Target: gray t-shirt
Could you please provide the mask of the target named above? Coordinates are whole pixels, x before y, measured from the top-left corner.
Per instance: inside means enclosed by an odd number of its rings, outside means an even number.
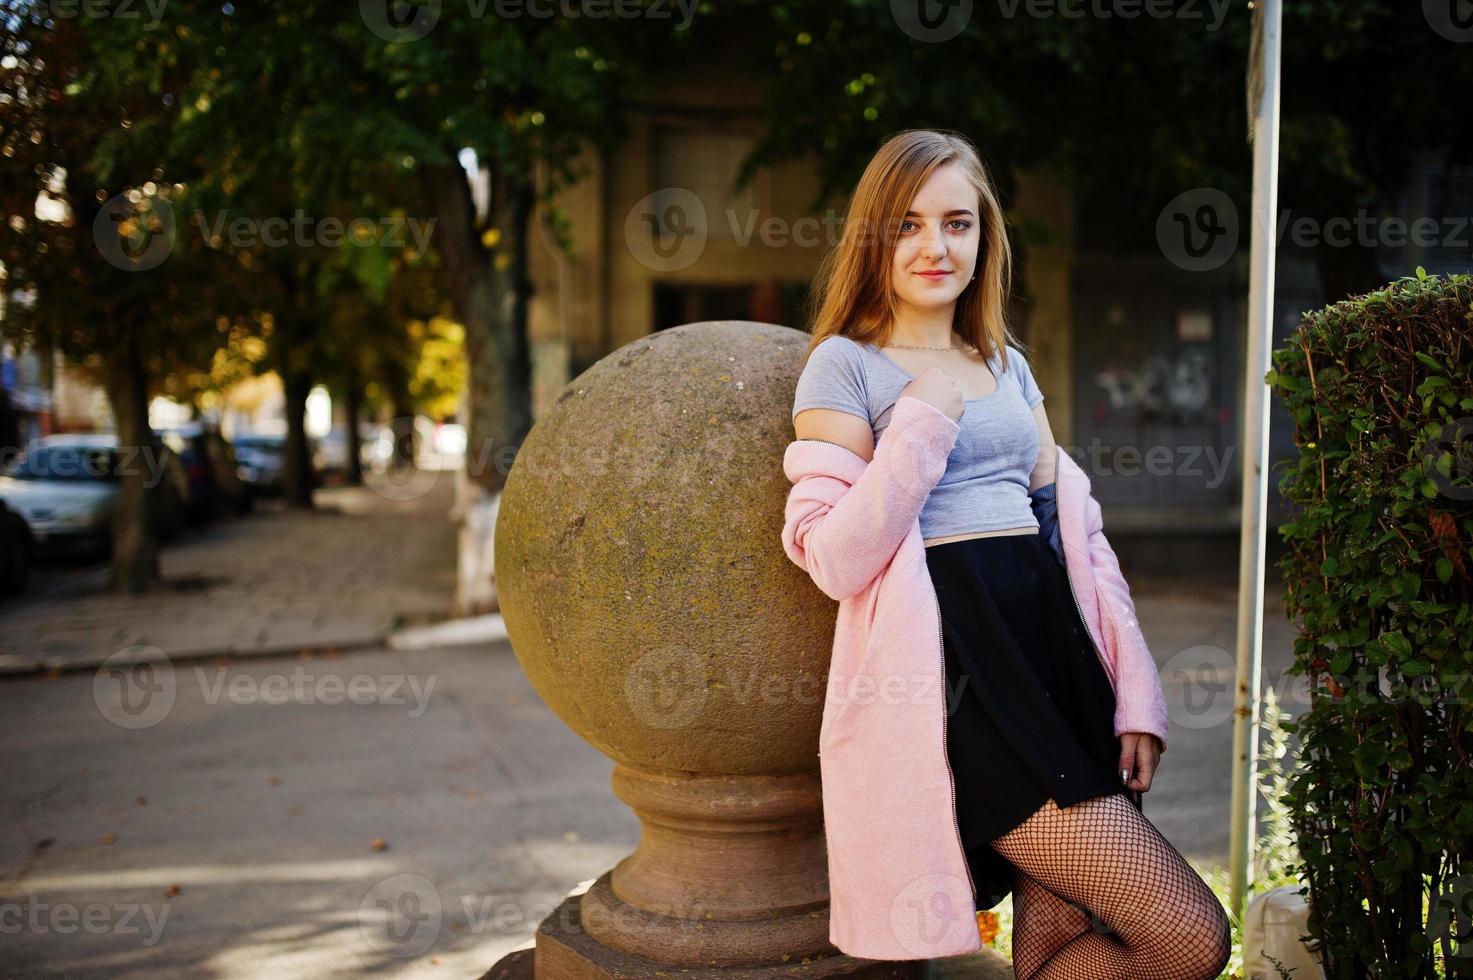
[[[988,362],[999,381],[993,394],[966,401],[959,432],[941,479],[928,497],[919,518],[923,538],[1020,527],[1038,527],[1027,491],[1040,448],[1040,434],[1031,410],[1044,399],[1022,354],[1009,344],[1006,373],[996,355]],[[834,334],[815,346],[797,383],[792,414],[818,407],[840,410],[869,421],[876,443],[889,423],[895,402],[912,377],[876,346]]]

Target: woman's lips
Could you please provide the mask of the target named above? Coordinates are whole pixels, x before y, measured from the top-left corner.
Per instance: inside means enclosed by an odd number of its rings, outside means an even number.
[[[950,271],[935,271],[933,272],[919,272],[918,275],[933,281],[939,281],[950,275]]]

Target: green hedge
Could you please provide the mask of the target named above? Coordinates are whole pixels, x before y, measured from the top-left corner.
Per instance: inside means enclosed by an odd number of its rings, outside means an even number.
[[[1473,868],[1465,866],[1473,839],[1473,553],[1473,276],[1429,277],[1419,267],[1417,275],[1304,315],[1295,333],[1272,356],[1274,368],[1266,377],[1292,413],[1300,454],[1279,480],[1294,517],[1279,530],[1289,549],[1278,565],[1285,577],[1287,616],[1298,625],[1293,673],[1307,679],[1312,706],[1286,726],[1299,737],[1302,766],[1288,793],[1311,913],[1310,936],[1320,945],[1330,979],[1473,977],[1473,937],[1462,943],[1473,898]]]

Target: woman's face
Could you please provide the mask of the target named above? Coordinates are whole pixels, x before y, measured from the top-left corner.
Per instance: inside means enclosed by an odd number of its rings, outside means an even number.
[[[960,168],[952,164],[945,164],[934,170],[918,191],[898,231],[891,270],[893,287],[901,305],[923,310],[943,308],[953,304],[969,283],[977,265],[980,238],[979,221],[979,196]]]

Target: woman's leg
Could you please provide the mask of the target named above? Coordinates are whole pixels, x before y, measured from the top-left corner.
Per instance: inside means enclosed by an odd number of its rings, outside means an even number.
[[[1091,920],[1082,911],[1050,892],[1043,884],[1020,868],[1015,868],[1013,882],[1012,962],[1017,978],[1031,978],[1059,949],[1091,928]]]
[[[1134,980],[1212,980],[1220,975],[1231,955],[1231,928],[1220,902],[1203,880],[1145,816],[1121,794],[1086,799],[1061,810],[1051,798],[1020,825],[992,842],[993,848],[1058,897],[1089,909],[1114,935],[1105,935],[1091,927],[1069,940],[1029,973],[1015,966],[1016,976],[1048,980],[1130,977]]]

